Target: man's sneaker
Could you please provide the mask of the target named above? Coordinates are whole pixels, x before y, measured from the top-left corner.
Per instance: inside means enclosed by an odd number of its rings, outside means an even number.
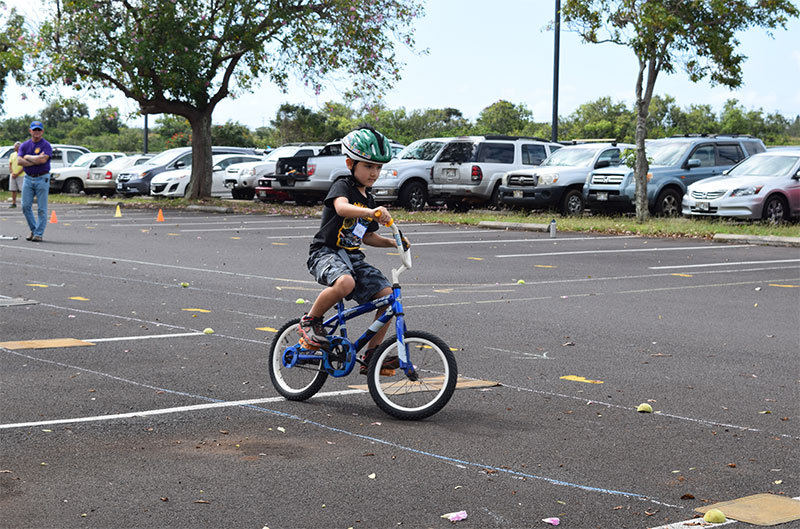
[[[14,203],[13,203],[8,207],[11,208],[17,208],[17,205]]]
[[[381,367],[381,376],[394,376],[394,370],[399,369],[399,358],[396,356],[391,356],[386,358]],[[375,348],[369,349],[365,352],[361,360],[361,364],[358,372],[363,375],[368,375],[368,367],[371,356],[377,348],[376,346]]]
[[[34,237],[34,235],[32,231],[27,238],[26,236],[26,240],[28,241],[31,241]]]
[[[303,339],[310,345],[317,347],[327,348],[330,344],[329,340],[324,329],[322,319],[317,317],[313,318],[306,315],[301,318],[301,320],[298,326],[298,332]]]

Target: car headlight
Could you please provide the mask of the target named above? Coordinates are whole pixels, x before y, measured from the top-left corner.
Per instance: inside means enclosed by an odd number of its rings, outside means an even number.
[[[398,174],[396,170],[390,169],[383,169],[380,173],[380,178],[395,179],[396,179]]]
[[[539,185],[551,185],[557,182],[559,177],[559,173],[553,173],[551,174],[545,174],[540,176],[539,181]]]
[[[253,168],[248,171],[243,171],[244,174],[248,174],[251,176],[255,176],[256,174],[256,170],[257,169]]]
[[[734,189],[731,195],[732,197],[741,196],[746,196],[755,195],[759,193],[763,186],[748,186],[746,187]]]

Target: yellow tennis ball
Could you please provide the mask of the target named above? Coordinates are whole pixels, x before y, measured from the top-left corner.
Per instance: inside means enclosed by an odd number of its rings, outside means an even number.
[[[703,519],[705,522],[716,523],[721,523],[726,522],[726,517],[722,511],[718,509],[712,509],[705,513]]]
[[[181,282],[180,285],[184,288],[188,288],[190,286],[189,283],[185,282]]]
[[[519,279],[517,282],[517,284],[525,284],[525,281],[523,279]]]
[[[652,407],[650,404],[646,403],[641,403],[637,408],[637,412],[644,413],[652,413],[653,411]]]
[[[304,304],[305,302],[306,301],[302,298],[298,298],[296,301],[296,304]]]
[[[206,334],[213,334],[214,332],[212,328],[206,328],[202,331]]]

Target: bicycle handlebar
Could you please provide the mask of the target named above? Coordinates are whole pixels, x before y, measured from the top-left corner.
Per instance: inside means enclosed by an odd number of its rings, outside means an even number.
[[[400,230],[394,222],[393,218],[385,225],[392,230],[397,247],[400,252],[400,254],[402,265],[399,269],[392,269],[392,277],[393,283],[398,283],[398,276],[404,271],[412,267],[411,253],[410,250],[403,250],[402,238],[400,234]],[[381,214],[380,210],[375,212],[375,218],[380,218]]]

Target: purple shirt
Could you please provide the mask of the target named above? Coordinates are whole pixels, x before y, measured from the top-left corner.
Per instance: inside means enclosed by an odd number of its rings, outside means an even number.
[[[37,155],[44,154],[48,155],[48,159],[45,163],[24,168],[25,173],[30,176],[37,176],[47,174],[50,172],[50,159],[52,156],[52,146],[44,138],[35,143],[31,140],[28,140],[21,144],[18,151],[19,159],[26,155]]]

